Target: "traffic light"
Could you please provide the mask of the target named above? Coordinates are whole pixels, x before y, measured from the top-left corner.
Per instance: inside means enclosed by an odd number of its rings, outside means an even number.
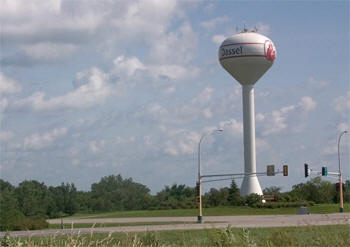
[[[310,175],[310,171],[308,167],[308,164],[305,163],[304,166],[305,177],[308,177]]]
[[[328,174],[328,168],[326,167],[322,167],[322,176],[327,176]]]
[[[336,191],[339,191],[340,189],[340,183],[336,183],[335,186],[336,184]],[[346,184],[342,183],[342,188],[344,192],[345,190],[345,185]]]
[[[195,193],[196,191],[196,196],[199,197],[200,192],[199,194],[200,190],[200,184],[198,181],[196,184],[196,188]]]
[[[289,166],[285,165],[283,167],[283,176],[288,176],[288,167]]]
[[[336,183],[336,191],[339,191],[340,187],[340,183]]]
[[[267,168],[267,176],[275,176],[275,174],[274,165],[268,165]]]

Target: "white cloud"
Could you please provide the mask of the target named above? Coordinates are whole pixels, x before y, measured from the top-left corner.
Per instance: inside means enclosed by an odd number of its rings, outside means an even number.
[[[213,116],[213,114],[210,108],[205,108],[203,111],[203,116],[208,119],[212,118]]]
[[[339,132],[348,131],[349,134],[350,130],[350,123],[348,122],[343,122],[337,125],[339,126],[337,128]]]
[[[255,142],[256,144],[256,148],[258,152],[260,152],[268,150],[271,148],[270,144],[265,140],[260,138],[256,138]]]
[[[184,19],[182,10],[187,4],[173,0],[161,1],[157,0],[117,1],[90,2],[78,1],[44,1],[39,0],[27,1],[14,0],[12,1],[1,1],[0,20],[2,24],[2,34],[4,46],[14,46],[21,44],[22,51],[15,50],[7,53],[3,60],[4,65],[28,66],[63,58],[68,56],[76,49],[88,44],[94,43],[99,47],[98,49],[107,54],[116,49],[127,45],[134,44],[135,48],[141,44],[152,47],[151,58],[157,58],[162,63],[166,58],[162,57],[164,49],[167,45],[172,51],[175,47],[179,53],[175,61],[182,59],[189,60],[191,57],[189,48],[193,46],[185,43],[191,39],[192,43],[196,41],[195,35],[189,24],[182,25],[177,31],[168,33],[168,28],[175,17]]]
[[[94,140],[93,141],[89,141],[89,149],[91,153],[99,153],[103,147],[104,147],[106,142],[103,140],[98,141]]]
[[[196,150],[198,143],[200,139],[200,134],[197,132],[184,129],[167,129],[163,127],[163,131],[165,131],[166,135],[166,140],[163,146],[163,148],[164,152],[173,156],[188,154],[193,154]]]
[[[10,94],[18,92],[22,89],[21,88],[16,81],[12,79],[7,77],[1,72],[0,73],[0,96],[6,94]]]
[[[204,28],[208,30],[211,30],[216,27],[216,26],[229,21],[231,19],[227,16],[221,16],[223,17],[219,17],[203,22],[201,22],[200,25]]]
[[[165,34],[152,44],[150,51],[150,57],[155,63],[167,65],[175,64],[177,65],[182,64],[186,64],[191,61],[194,57],[195,53],[195,49],[198,42],[198,38],[196,32],[192,29],[191,24],[185,23],[176,30]]]
[[[12,139],[13,137],[13,132],[9,131],[0,131],[0,141],[2,142],[6,142]]]
[[[309,77],[308,82],[310,85],[316,88],[320,89],[325,88],[329,86],[329,81],[322,80],[318,80],[313,77]]]
[[[15,102],[14,106],[20,108],[29,108],[35,111],[43,111],[66,110],[90,107],[97,104],[102,103],[112,94],[113,90],[111,85],[108,81],[108,75],[103,72],[97,68],[91,68],[93,69],[84,72],[78,73],[76,83],[77,88],[75,90],[63,95],[45,99],[46,97],[45,93],[41,92],[37,92],[27,98]]]
[[[338,98],[334,99],[333,104],[335,110],[343,115],[348,117],[350,109],[350,90],[348,91],[347,91],[346,95],[337,97]]]
[[[165,90],[164,91],[165,94],[171,94],[175,92],[176,90],[176,88],[172,86],[173,87],[170,87]]]
[[[287,127],[287,123],[286,122],[288,115],[288,113],[294,110],[295,106],[293,104],[292,106],[284,107],[279,110],[274,111],[271,113],[258,118],[258,120],[262,120],[263,122],[265,119],[265,130],[263,131],[263,135],[268,135],[281,132],[283,130]]]
[[[316,107],[316,103],[311,97],[307,96],[301,99],[300,106],[302,109],[303,110],[307,112],[312,110]]]
[[[166,65],[152,65],[148,67],[150,71],[154,78],[158,78],[165,77],[174,80],[183,79],[187,79],[196,77],[199,73],[199,69],[195,67],[191,66],[173,65],[170,64]]]
[[[23,144],[23,148],[26,149],[33,149],[38,150],[46,147],[50,145],[54,142],[54,140],[66,134],[68,129],[64,128],[56,128],[51,131],[43,134],[37,133],[25,138]]]
[[[337,145],[333,144],[329,144],[328,146],[323,149],[323,153],[324,155],[328,155],[337,154]]]
[[[149,42],[148,38],[152,37],[152,42],[164,34],[166,28],[178,9],[178,3],[174,0],[163,1],[155,0],[150,1],[146,1],[120,2],[122,6],[118,8],[119,3],[112,7],[116,9],[120,9],[120,13],[114,13],[111,17],[111,22],[118,36],[129,39],[138,38],[146,39]]]
[[[22,49],[23,49],[26,55],[32,57],[33,59],[46,61],[51,60],[53,60],[68,56],[69,55],[76,49],[76,46],[72,44],[60,44],[49,42],[40,42],[40,43],[24,45]]]
[[[174,64],[151,64],[147,65],[143,63],[136,57],[132,57],[118,56],[114,61],[115,67],[111,73],[117,76],[132,77],[136,75],[137,71],[143,71],[144,76],[150,75],[154,79],[160,79],[165,77],[173,80],[177,80],[187,78],[191,78],[196,77],[199,73],[199,69],[191,66],[185,66]]]
[[[224,130],[224,131],[232,134],[235,136],[242,136],[243,132],[243,123],[238,121],[234,119],[230,119],[230,120],[220,122],[219,124],[219,128]]]
[[[123,56],[118,56],[114,61],[115,69],[115,73],[118,73],[116,74],[121,75],[125,73],[128,76],[132,76],[138,70],[145,70],[146,68],[145,66],[138,58],[134,57],[126,58]]]
[[[222,35],[218,34],[220,35],[214,35],[212,38],[212,42],[213,42],[218,45],[222,45],[221,44],[226,38],[226,36]]]
[[[287,129],[288,125],[291,121],[301,117],[306,117],[306,114],[311,111],[316,107],[316,103],[310,96],[302,97],[299,103],[295,105],[290,105],[266,114],[258,113],[256,116],[256,120],[262,123],[264,127],[262,134],[265,136],[279,133],[284,130]],[[304,126],[299,124],[293,127],[293,130],[299,132]],[[299,122],[304,122],[303,120]]]
[[[197,104],[201,106],[203,105],[207,105],[211,101],[214,90],[214,89],[210,87],[206,87],[200,94],[195,97],[192,101],[193,104]]]
[[[5,42],[26,43],[33,43],[46,41],[71,43],[86,37],[83,33],[93,33],[101,21],[102,13],[96,8],[97,6],[93,4],[85,4],[77,2],[71,5],[68,1],[43,1],[39,0],[29,1],[12,0],[10,1],[2,1],[0,13],[2,26],[2,32]]]

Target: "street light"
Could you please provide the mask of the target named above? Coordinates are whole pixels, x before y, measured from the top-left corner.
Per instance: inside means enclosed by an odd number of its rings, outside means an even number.
[[[345,129],[340,135],[338,139],[338,159],[339,171],[338,169],[339,177],[339,186],[340,184],[339,192],[340,208],[339,207],[340,212],[344,212],[343,199],[343,194],[342,177],[341,173],[340,158],[340,141],[343,134],[347,133],[347,132]]]
[[[200,158],[201,154],[200,149],[202,140],[207,136],[215,132],[215,131],[220,132],[224,131],[221,129],[215,129],[217,130],[213,130],[202,135],[198,144],[198,181],[196,186],[197,188],[197,193],[198,209],[199,209],[197,221],[198,223],[202,223],[202,204],[201,187],[201,171]]]

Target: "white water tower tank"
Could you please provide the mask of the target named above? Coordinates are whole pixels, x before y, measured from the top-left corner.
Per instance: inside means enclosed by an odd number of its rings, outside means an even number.
[[[221,66],[236,79],[242,86],[243,110],[244,144],[244,171],[245,175],[242,183],[240,192],[242,196],[248,195],[254,193],[262,195],[262,191],[256,175],[256,162],[255,139],[254,95],[254,88],[253,86],[258,80],[272,65],[276,57],[276,50],[272,41],[267,37],[255,32],[245,31],[234,35],[224,40],[219,49],[218,55]]]

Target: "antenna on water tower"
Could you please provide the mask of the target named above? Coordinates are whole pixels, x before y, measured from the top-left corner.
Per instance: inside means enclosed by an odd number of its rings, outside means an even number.
[[[244,153],[244,171],[245,175],[241,187],[240,194],[243,196],[255,193],[261,195],[263,194],[256,174],[256,161],[255,138],[254,94],[254,85],[258,80],[272,65],[276,57],[276,50],[272,41],[268,38],[258,33],[246,30],[245,25],[243,32],[236,34],[224,40],[219,49],[218,55],[220,63],[225,70],[229,73],[242,85],[243,107]]]

